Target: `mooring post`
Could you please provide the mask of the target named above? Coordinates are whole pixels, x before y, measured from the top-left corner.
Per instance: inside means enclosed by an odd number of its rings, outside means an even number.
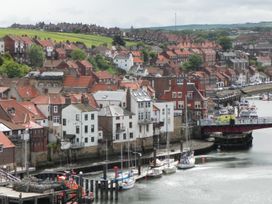
[[[96,179],[95,184],[95,198],[98,199],[98,181]]]
[[[155,168],[156,166],[156,148],[153,149],[154,153],[153,158],[153,164]]]
[[[91,180],[90,183],[90,191],[94,193],[94,180]]]
[[[138,175],[141,175],[141,154],[138,154]]]
[[[105,180],[105,185],[104,183],[105,189],[105,199],[108,200],[108,184],[109,186],[108,180]]]
[[[113,185],[114,181],[112,180],[111,179],[110,188],[110,198],[111,202],[113,199]]]
[[[115,200],[118,200],[118,192],[119,188],[118,181],[115,181]]]
[[[100,198],[102,201],[103,197],[104,185],[104,180],[101,180],[100,183]]]
[[[89,194],[89,179],[85,179],[85,190],[86,194]]]

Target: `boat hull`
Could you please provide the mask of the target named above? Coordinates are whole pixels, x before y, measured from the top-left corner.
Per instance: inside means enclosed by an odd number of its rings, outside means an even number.
[[[165,166],[163,170],[163,173],[167,174],[171,174],[175,173],[177,169],[176,166],[172,165],[173,166]]]

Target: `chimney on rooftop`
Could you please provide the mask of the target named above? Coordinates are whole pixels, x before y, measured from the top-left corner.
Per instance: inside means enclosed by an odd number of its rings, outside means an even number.
[[[84,94],[82,94],[81,99],[81,103],[85,105],[89,105],[89,101],[88,97]]]
[[[71,104],[71,99],[70,95],[66,94],[65,97],[65,105],[67,106]]]

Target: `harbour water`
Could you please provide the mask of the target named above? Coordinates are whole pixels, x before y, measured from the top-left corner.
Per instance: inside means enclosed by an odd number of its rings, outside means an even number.
[[[162,178],[154,180],[146,180],[136,183],[135,188],[125,192],[120,193],[118,204],[163,204],[167,203],[176,204],[219,204],[265,204],[272,203],[271,185],[272,183],[272,129],[261,129],[253,132],[253,147],[249,150],[245,151],[227,152],[212,152],[208,154],[206,162],[198,164],[194,169],[183,171],[178,171],[176,174],[164,176]],[[256,105],[259,116],[272,116],[272,102],[258,100],[249,102]]]

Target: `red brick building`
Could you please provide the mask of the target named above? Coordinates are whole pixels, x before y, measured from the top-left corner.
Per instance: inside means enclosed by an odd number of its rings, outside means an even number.
[[[4,168],[2,167],[5,166],[9,168],[13,169],[15,164],[15,146],[8,138],[4,133],[0,132],[0,168]]]
[[[172,77],[158,77],[160,78],[152,77],[146,77],[145,79],[149,80],[151,85],[154,89],[156,94],[156,98],[167,101],[174,101],[174,110],[176,115],[180,115],[184,112],[185,96],[187,95],[188,112],[189,118],[194,121],[200,118],[207,117],[207,100],[205,97],[205,90],[203,90],[203,87],[200,87],[200,83],[194,82],[195,83],[188,82],[180,78]]]

